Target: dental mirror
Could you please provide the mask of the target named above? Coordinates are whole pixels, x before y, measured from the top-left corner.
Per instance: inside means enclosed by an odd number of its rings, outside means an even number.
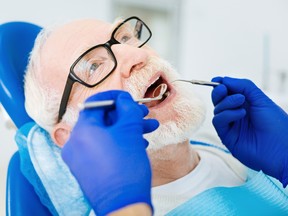
[[[161,100],[167,89],[167,85],[163,83],[159,85],[154,89],[154,90],[151,98],[144,98],[136,99],[135,101],[139,103],[145,103],[157,100]],[[77,106],[81,109],[80,110],[99,107],[113,106],[115,103],[115,101],[113,100],[106,100],[105,101],[101,101],[85,102],[84,104],[80,104]]]

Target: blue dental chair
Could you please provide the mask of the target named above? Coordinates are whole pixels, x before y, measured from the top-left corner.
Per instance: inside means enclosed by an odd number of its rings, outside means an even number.
[[[33,24],[22,22],[10,22],[8,23],[1,24],[0,29],[0,101],[7,112],[18,129],[27,123],[33,121],[25,112],[24,101],[23,77],[30,52],[34,44],[34,41],[41,28]],[[47,216],[51,214],[47,207],[42,204],[33,187],[23,175],[20,169],[20,156],[18,150],[12,157],[9,163],[7,176],[6,201],[6,215],[13,216],[36,215]]]

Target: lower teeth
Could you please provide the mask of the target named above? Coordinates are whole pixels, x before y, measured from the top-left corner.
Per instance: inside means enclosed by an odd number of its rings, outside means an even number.
[[[170,94],[169,90],[168,92],[165,92],[163,96],[168,97]]]

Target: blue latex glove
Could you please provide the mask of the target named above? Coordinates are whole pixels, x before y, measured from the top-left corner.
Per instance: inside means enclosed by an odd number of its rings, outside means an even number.
[[[237,79],[226,77],[216,77],[211,81],[223,83],[212,90],[212,100],[215,107],[214,112],[213,124],[219,136],[222,141],[235,157],[239,159],[245,165],[255,170],[261,170],[265,173],[276,178],[281,181],[285,188],[288,182],[288,115],[259,89],[252,81],[244,79]]]
[[[88,199],[97,215],[104,215],[130,204],[139,203],[145,203],[151,206],[152,211],[151,196],[151,169],[146,150],[148,143],[143,137],[143,133],[148,133],[156,129],[159,125],[158,121],[151,119],[142,119],[148,114],[148,110],[146,106],[137,104],[127,92],[119,91],[108,91],[91,96],[87,101],[115,100],[115,107],[87,109],[81,112],[77,123],[71,133],[70,138],[62,150],[62,157],[69,167],[71,171],[78,181],[84,193]]]

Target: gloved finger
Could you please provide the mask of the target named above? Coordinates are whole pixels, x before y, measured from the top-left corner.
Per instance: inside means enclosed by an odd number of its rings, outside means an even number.
[[[228,77],[224,77],[222,81],[223,84],[230,90],[235,93],[241,93],[245,95],[249,93],[249,92],[254,90],[254,89],[258,87],[251,81],[247,79],[241,79]]]
[[[218,76],[211,79],[213,80],[210,81],[215,82],[222,83],[223,77]]]
[[[217,132],[220,137],[226,134],[230,128],[230,124],[243,118],[246,114],[246,110],[242,108],[234,110],[226,110],[214,116],[212,122]]]
[[[110,118],[114,118],[118,116],[114,115],[111,112],[116,108],[112,106],[110,107],[103,107],[91,108],[83,110],[79,113],[79,117],[78,122],[86,123],[95,124],[99,126],[106,126],[112,124],[114,120]],[[118,90],[110,90],[112,91],[107,91],[98,93],[91,96],[86,99],[85,102],[91,102],[107,100],[116,100],[119,96],[120,94],[124,93],[124,91]]]
[[[145,108],[134,101],[130,94],[128,92],[124,92],[120,94],[115,103],[117,109],[116,109],[118,117],[119,120],[123,118],[128,119],[131,121],[138,121],[143,119],[144,115],[146,112]],[[144,114],[143,112],[144,109]]]
[[[128,93],[127,92],[120,90],[110,90],[108,91],[100,92],[93,95],[89,97],[84,101],[86,102],[99,101],[108,100],[116,100],[120,94],[124,93]]]
[[[244,96],[240,94],[234,94],[236,95],[231,95],[224,98],[221,102],[216,105],[214,110],[214,114],[217,114],[225,110],[230,109],[235,109],[242,105],[245,101],[245,96]]]
[[[139,104],[139,106],[141,109],[143,113],[143,117],[147,116],[149,112],[149,110],[145,104]]]
[[[222,100],[226,97],[228,93],[227,89],[225,85],[219,84],[221,85],[216,86],[212,91],[211,95],[212,99],[212,101],[215,107],[221,100]]]
[[[149,110],[145,104],[138,104],[139,108],[142,110],[143,114],[143,118],[148,115],[149,111]]]
[[[149,142],[145,139],[144,140],[144,145],[145,149],[149,146]]]
[[[159,126],[159,122],[155,119],[143,119],[143,132],[144,134],[152,132],[158,128]]]
[[[267,101],[271,101],[271,99],[266,96],[251,80],[245,79],[239,79],[228,77],[224,77],[223,80],[223,84],[226,85],[228,89],[234,93],[239,93],[244,95],[249,103],[257,106],[266,105],[267,105]]]
[[[77,122],[75,126],[80,125],[82,126],[80,127],[86,127],[83,125],[87,125],[91,124],[96,125],[100,127],[103,127],[101,126],[105,125],[105,119],[106,115],[105,113],[107,112],[106,108],[95,108],[91,109],[85,109],[81,111],[80,110],[79,116]]]

